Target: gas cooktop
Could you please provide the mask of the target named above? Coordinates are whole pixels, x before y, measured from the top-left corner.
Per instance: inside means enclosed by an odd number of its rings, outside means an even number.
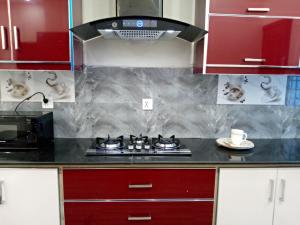
[[[134,156],[132,155],[141,156],[188,156],[192,154],[191,150],[180,144],[180,140],[176,138],[175,139],[175,135],[165,139],[162,135],[158,135],[158,137],[151,140],[146,136],[140,135],[138,136],[130,135],[129,139],[126,139],[122,136],[115,138],[111,138],[108,134],[108,138],[97,138],[94,144],[87,150],[86,155],[89,156],[104,156],[108,155],[123,156]]]

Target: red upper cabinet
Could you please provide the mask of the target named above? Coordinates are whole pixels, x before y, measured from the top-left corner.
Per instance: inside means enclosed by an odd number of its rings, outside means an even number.
[[[0,39],[1,43],[0,50],[0,69],[27,69],[38,70],[42,69],[51,70],[69,70],[71,65],[69,21],[69,7],[72,1],[66,0],[0,0]]]
[[[0,60],[10,60],[11,58],[11,54],[9,42],[9,27],[7,5],[7,0],[0,0],[0,42],[1,40],[0,47]]]
[[[69,38],[69,31],[68,0],[32,0],[28,1],[10,0],[11,18],[13,38],[13,52],[14,60],[27,61],[70,61]]]
[[[300,53],[300,43],[298,40],[300,36],[300,20],[288,19],[261,18],[243,17],[233,17],[211,16],[210,19],[210,32],[208,42],[208,49],[207,64],[244,65],[277,66],[285,66],[298,67],[299,65]]]
[[[213,13],[237,14],[257,14],[261,15],[280,16],[291,16],[300,17],[300,13],[299,0],[211,0],[210,12]]]

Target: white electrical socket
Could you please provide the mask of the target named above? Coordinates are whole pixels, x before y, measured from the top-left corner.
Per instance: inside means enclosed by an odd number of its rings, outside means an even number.
[[[153,109],[153,99],[151,98],[146,98],[148,99],[143,99],[142,102],[142,109],[146,111],[152,111]]]
[[[47,109],[53,109],[54,107],[54,103],[52,98],[46,98],[48,99],[48,103],[46,105],[42,100],[42,108]]]

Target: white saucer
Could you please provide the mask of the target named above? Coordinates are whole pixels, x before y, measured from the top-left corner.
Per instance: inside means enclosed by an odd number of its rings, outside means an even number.
[[[230,149],[239,150],[247,150],[251,149],[255,147],[254,143],[248,140],[243,141],[241,144],[242,145],[236,146],[238,145],[233,145],[231,141],[231,138],[220,138],[216,140],[216,143],[220,146],[222,146]]]

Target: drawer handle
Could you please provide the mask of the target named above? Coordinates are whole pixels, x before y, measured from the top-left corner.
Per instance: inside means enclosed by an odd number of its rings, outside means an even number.
[[[266,59],[262,58],[261,59],[259,58],[245,58],[244,61],[247,62],[266,62]]]
[[[4,203],[5,201],[5,196],[4,185],[4,181],[3,180],[1,181],[0,179],[0,205]]]
[[[272,10],[269,8],[248,8],[247,11],[250,12],[269,12]]]
[[[284,202],[285,198],[285,194],[286,180],[282,179],[281,180],[281,196],[279,197],[279,201]]]
[[[268,197],[269,202],[272,202],[273,201],[274,191],[274,185],[275,183],[273,179],[270,179],[269,182],[270,190],[269,195],[269,199]]]
[[[6,50],[7,46],[6,48],[6,40],[5,27],[4,26],[0,26],[1,37],[2,43],[2,50]]]
[[[152,219],[152,217],[151,216],[141,217],[136,217],[128,216],[128,221],[151,221]]]
[[[129,184],[128,187],[130,189],[149,189],[153,187],[153,185],[151,184]]]
[[[19,50],[19,46],[18,33],[18,29],[15,25],[13,28],[14,40],[14,42],[15,50]]]

